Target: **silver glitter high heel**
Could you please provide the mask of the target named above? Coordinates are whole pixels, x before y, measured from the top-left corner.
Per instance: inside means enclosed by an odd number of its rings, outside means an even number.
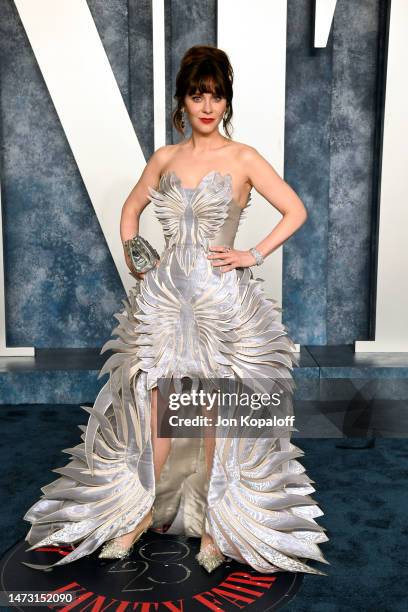
[[[123,559],[129,556],[131,551],[136,543],[141,537],[151,526],[153,522],[154,510],[152,506],[150,520],[145,528],[135,535],[134,539],[131,541],[130,545],[126,546],[120,543],[120,537],[116,538],[110,540],[104,544],[98,557],[100,558],[113,559]]]
[[[195,557],[202,566],[210,573],[225,561],[228,559],[219,551],[217,546],[211,542],[203,547],[198,554],[195,555]]]

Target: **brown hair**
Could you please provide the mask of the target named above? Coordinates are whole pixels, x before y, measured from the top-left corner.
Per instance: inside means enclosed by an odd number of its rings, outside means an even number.
[[[182,58],[179,71],[176,78],[176,91],[174,97],[177,101],[177,106],[172,115],[173,124],[179,133],[184,133],[182,122],[182,112],[185,96],[194,94],[197,90],[201,93],[211,93],[226,98],[226,109],[223,119],[223,127],[228,137],[232,138],[230,132],[232,114],[233,80],[233,70],[228,57],[224,51],[214,46],[196,45],[188,50]]]

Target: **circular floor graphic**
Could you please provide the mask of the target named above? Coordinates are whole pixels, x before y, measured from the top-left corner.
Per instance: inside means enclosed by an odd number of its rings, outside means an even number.
[[[7,551],[0,562],[1,588],[4,597],[13,597],[14,604],[8,607],[4,601],[0,602],[0,609],[33,611],[32,604],[24,606],[24,597],[30,597],[40,601],[40,593],[48,594],[48,603],[37,608],[64,610],[64,604],[73,612],[84,610],[88,612],[107,610],[111,612],[228,612],[242,610],[252,612],[265,612],[280,609],[295,596],[301,585],[303,574],[280,572],[274,574],[260,573],[248,566],[229,560],[210,573],[197,563],[195,556],[199,549],[200,538],[158,534],[148,530],[138,541],[129,557],[123,560],[107,560],[98,558],[99,549],[92,554],[69,564],[43,571],[29,567],[23,563],[40,564],[53,563],[72,550],[72,546],[52,547],[48,546],[25,552],[29,545],[26,541],[22,541]]]

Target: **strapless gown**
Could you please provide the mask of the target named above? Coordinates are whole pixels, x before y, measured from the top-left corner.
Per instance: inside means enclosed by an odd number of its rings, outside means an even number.
[[[209,245],[233,246],[236,233],[250,203],[244,209],[232,198],[232,176],[214,171],[206,175],[195,189],[184,188],[175,172],[168,172],[161,177],[158,189],[149,188],[150,200],[164,231],[165,245],[159,265],[146,273],[124,300],[125,310],[114,315],[119,323],[112,332],[117,338],[108,340],[100,351],[113,350],[98,375],[110,374],[92,407],[81,406],[90,414],[87,426],[80,425],[82,443],[62,451],[71,455],[68,465],[52,470],[61,476],[42,488],[43,495],[29,509],[23,518],[32,524],[25,538],[31,550],[44,545],[74,545],[74,549],[52,565],[29,565],[42,569],[69,563],[93,552],[106,541],[134,529],[155,503],[155,518],[152,528],[171,525],[165,533],[201,537],[203,524],[224,554],[261,572],[289,571],[324,574],[307,560],[327,563],[318,545],[328,540],[324,529],[314,519],[323,513],[311,495],[315,490],[298,459],[304,453],[290,441],[290,437],[246,436],[243,430],[239,436],[216,435],[212,471],[207,477],[202,437],[172,438],[170,452],[159,479],[155,482],[150,424],[150,393],[159,381],[187,377],[195,385],[218,379],[265,381],[268,385],[279,383],[291,401],[295,385],[291,372],[298,364],[287,329],[278,319],[279,307],[274,299],[266,297],[261,280],[253,277],[252,267],[222,272],[207,259]]]

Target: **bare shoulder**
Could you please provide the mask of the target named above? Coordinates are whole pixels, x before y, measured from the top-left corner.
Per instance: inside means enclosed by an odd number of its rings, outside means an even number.
[[[259,153],[256,148],[252,146],[242,142],[234,141],[232,144],[233,150],[232,148],[236,161],[243,167],[245,167],[247,163],[251,163],[255,162],[261,158]]]
[[[163,168],[165,167],[171,157],[174,153],[174,145],[165,145],[156,149],[147,162],[139,179],[134,189],[136,193],[140,196],[142,200],[147,202],[149,194],[149,188],[156,188],[159,184]]]
[[[259,153],[256,148],[250,145],[243,143],[239,143],[240,145],[238,153],[240,162],[245,165],[249,163],[253,163],[260,159],[261,157]]]
[[[233,141],[231,144],[234,162],[234,167],[236,168],[237,174],[244,183],[248,184],[251,189],[254,185],[251,176],[250,168],[256,166],[262,158],[256,148],[243,142]]]
[[[171,145],[165,145],[158,148],[152,155],[149,159],[148,165],[153,166],[160,172],[163,167],[167,164],[169,160],[174,154],[178,145],[169,144]]]
[[[159,175],[164,174],[168,168],[174,165],[174,161],[178,159],[179,155],[182,159],[186,154],[185,150],[184,152],[185,145],[187,141],[185,140],[178,143],[163,146],[157,149],[152,157],[150,158],[157,171],[159,172]]]
[[[281,181],[282,179],[272,164],[254,147],[250,145],[244,145],[241,147],[239,160],[242,168],[244,168],[249,183],[256,187],[255,182],[259,182],[261,177],[267,177],[271,180]]]

